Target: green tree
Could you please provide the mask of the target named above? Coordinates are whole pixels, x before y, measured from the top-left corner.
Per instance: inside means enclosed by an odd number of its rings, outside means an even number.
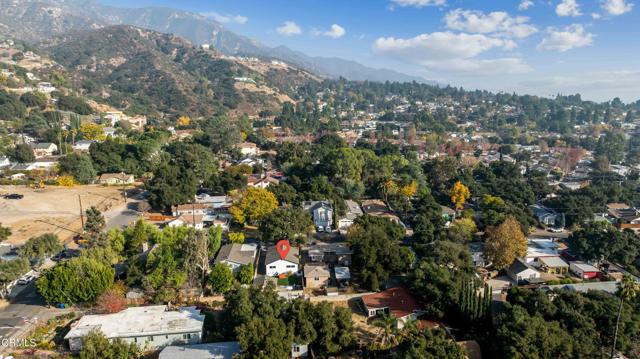
[[[292,340],[293,335],[282,319],[271,317],[260,317],[258,316],[239,326],[237,330],[237,338],[240,344],[241,352],[240,357],[245,358],[268,359],[282,358],[283,359],[288,358],[291,350]]]
[[[19,250],[19,255],[27,259],[32,263],[41,264],[44,260],[46,258],[63,250],[63,247],[57,235],[51,233],[47,233],[37,237],[30,237],[27,241]]]
[[[456,359],[463,359],[467,357],[461,347],[457,345],[455,341],[449,339],[445,331],[441,329],[428,329],[424,331],[416,331],[408,336],[401,344],[398,348],[393,357],[395,358],[414,359],[437,359],[441,358]]]
[[[381,283],[387,280],[390,274],[401,272],[408,268],[410,264],[401,250],[400,243],[404,235],[403,227],[385,218],[375,217],[365,215],[357,219],[347,234],[347,239],[354,253],[353,258],[353,266],[360,273],[365,284],[370,290],[378,290]]]
[[[10,228],[6,227],[3,227],[1,223],[0,224],[0,242],[7,240],[12,233]]]
[[[27,144],[17,144],[14,149],[10,156],[14,161],[21,163],[26,163],[35,161],[35,156],[31,147]]]
[[[617,316],[613,341],[611,352],[611,358],[613,359],[616,353],[616,346],[617,342],[620,323],[620,319],[622,315],[623,306],[625,301],[632,302],[636,297],[640,291],[640,285],[633,276],[625,275],[622,280],[619,287],[617,294],[620,299],[620,303]]]
[[[235,281],[232,270],[225,264],[219,263],[214,266],[209,276],[209,280],[211,284],[213,293],[223,294],[228,292],[232,288]]]
[[[14,260],[4,260],[0,259],[0,298],[5,298],[8,293],[8,285],[12,282],[19,278],[30,270],[30,263],[28,259],[24,258],[19,258]]]
[[[265,217],[261,222],[260,227],[260,231],[262,234],[262,239],[266,241],[276,241],[282,239],[286,239],[293,243],[305,243],[305,236],[313,225],[311,217],[308,211],[287,205],[278,208]]]
[[[207,235],[208,236],[209,250],[209,257],[215,257],[217,254],[221,246],[223,230],[221,226],[213,226],[209,228]]]
[[[253,264],[248,264],[250,265],[246,265],[242,266],[240,271],[238,272],[237,279],[239,283],[247,285],[251,284],[253,280],[255,270]]]
[[[85,211],[86,218],[84,226],[84,230],[92,241],[92,245],[97,246],[101,246],[106,245],[106,234],[104,237],[102,232],[106,225],[105,219],[100,210],[96,206],[92,206]]]
[[[41,277],[37,280],[36,285],[38,291],[48,303],[81,303],[92,302],[101,294],[113,285],[114,277],[114,270],[108,265],[94,259],[78,257],[65,262],[60,263],[50,269],[45,271]]]
[[[111,340],[109,339],[101,332],[95,330],[88,333],[82,340],[83,345],[79,355],[80,359],[137,359],[142,358],[142,353],[139,347],[134,343],[127,343],[123,340],[119,338]]]
[[[94,168],[90,157],[85,154],[79,154],[73,153],[59,159],[60,172],[72,175],[76,180],[78,182],[82,184],[87,184],[93,182],[97,174]]]

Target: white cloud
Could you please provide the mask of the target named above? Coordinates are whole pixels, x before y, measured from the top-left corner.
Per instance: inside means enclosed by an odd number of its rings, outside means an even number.
[[[522,0],[518,7],[519,10],[524,11],[529,9],[529,8],[534,6],[534,2],[531,0]]]
[[[593,12],[591,15],[592,18],[595,19],[600,19],[601,17],[601,15],[599,13]]]
[[[567,26],[562,29],[551,27],[547,29],[548,35],[538,45],[538,50],[550,50],[564,52],[574,48],[577,48],[589,46],[593,43],[593,34],[586,31],[582,25],[578,24],[572,24],[574,25]]]
[[[538,31],[536,27],[528,23],[529,17],[520,16],[512,17],[508,13],[500,11],[493,12],[486,14],[480,11],[457,9],[448,13],[445,17],[446,26],[450,29],[474,33],[489,34],[494,34],[500,36],[519,38],[525,38]]]
[[[228,14],[224,15],[216,12],[205,12],[200,14],[204,16],[213,19],[216,21],[223,24],[233,23],[238,24],[245,24],[248,20],[247,16],[237,15],[232,15]]]
[[[301,29],[295,22],[291,21],[285,21],[282,25],[276,28],[276,31],[280,34],[285,36],[289,36],[298,35],[302,33]]]
[[[562,0],[556,7],[556,13],[558,16],[567,17],[567,16],[576,17],[583,15],[580,10],[580,5],[574,0]]]
[[[626,3],[625,0],[604,0],[602,4],[602,8],[610,15],[617,16],[631,11],[634,5],[634,4],[630,3]]]
[[[332,24],[330,30],[323,32],[322,35],[334,38],[335,39],[339,38],[345,35],[346,34],[346,30],[344,28],[337,24]]]
[[[446,5],[446,0],[392,0],[392,4],[402,7],[415,7],[420,8],[430,6],[442,6]]]
[[[435,32],[433,33],[423,34],[407,39],[389,37],[385,38],[378,38],[373,45],[373,49],[376,53],[405,62],[420,65],[430,70],[436,70],[481,75],[512,73],[528,71],[530,67],[517,58],[478,59],[477,56],[493,49],[512,49],[515,45],[514,41],[478,34],[455,33],[449,32]]]

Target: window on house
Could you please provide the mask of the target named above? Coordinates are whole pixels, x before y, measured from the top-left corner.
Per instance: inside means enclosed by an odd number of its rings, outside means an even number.
[[[275,266],[269,266],[270,269],[274,269],[277,267]]]
[[[314,280],[317,281],[321,279],[319,277],[315,277]]]
[[[293,347],[293,351],[297,353],[298,352],[300,352],[300,347],[296,345],[296,346]]]
[[[154,337],[152,336],[148,336],[147,339],[147,341],[152,342],[154,339]]]

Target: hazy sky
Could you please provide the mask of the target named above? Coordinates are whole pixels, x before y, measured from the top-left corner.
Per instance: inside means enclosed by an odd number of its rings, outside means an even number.
[[[471,89],[526,93],[549,96],[579,92],[587,99],[607,100],[617,96],[627,102],[640,100],[640,10],[632,0],[526,0],[520,1],[498,0],[219,0],[99,0],[103,3],[124,6],[143,6],[156,5],[173,7],[204,14],[223,23],[233,31],[259,40],[270,46],[283,45],[316,56],[336,56],[354,60],[373,67],[385,67],[437,81]]]

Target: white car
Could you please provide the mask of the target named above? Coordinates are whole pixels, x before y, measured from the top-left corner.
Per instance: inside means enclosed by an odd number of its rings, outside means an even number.
[[[564,228],[550,228],[550,231],[554,233],[562,233],[564,230]]]
[[[17,284],[20,285],[25,285],[29,283],[30,282],[35,279],[35,276],[31,275],[25,275],[17,281]]]

